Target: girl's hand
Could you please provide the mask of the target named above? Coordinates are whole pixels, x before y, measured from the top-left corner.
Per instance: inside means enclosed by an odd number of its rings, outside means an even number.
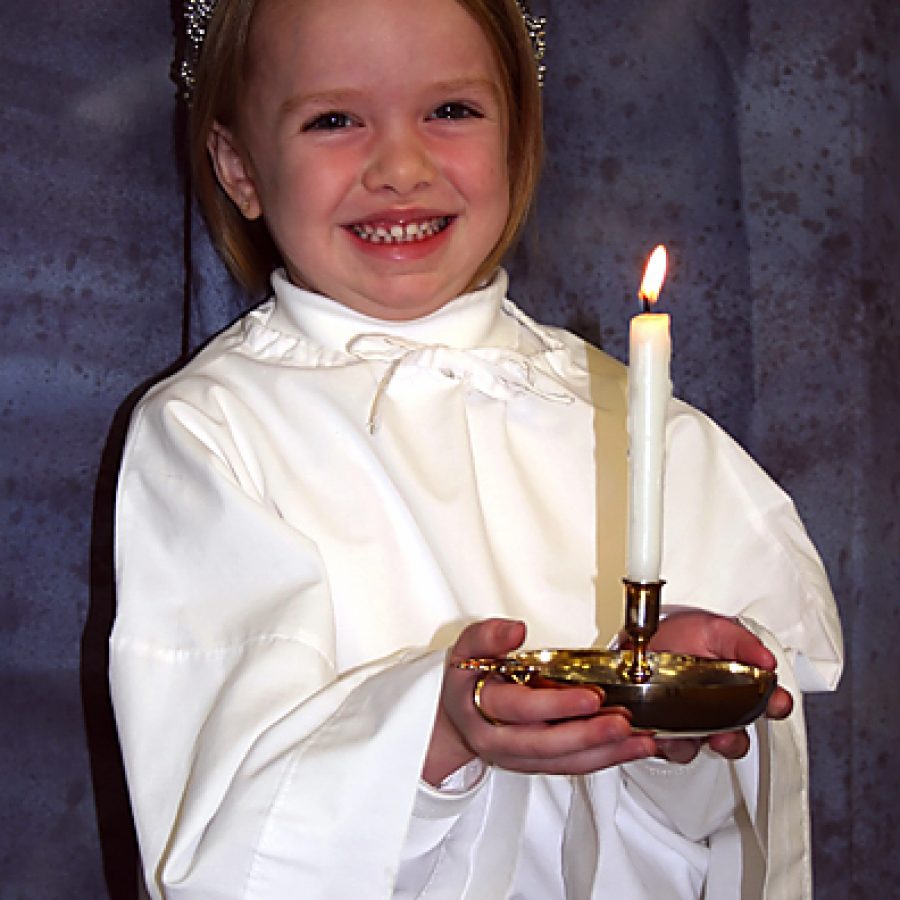
[[[776,659],[756,636],[732,619],[700,611],[674,613],[663,620],[650,643],[651,649],[718,659],[734,660],[770,671],[775,669]],[[674,762],[689,763],[697,754],[704,743],[724,757],[734,760],[743,756],[749,751],[750,742],[746,729],[714,735],[705,740],[671,739],[657,741],[661,755]],[[794,704],[791,695],[779,686],[774,690],[767,707],[766,716],[771,719],[785,719],[790,713]]]
[[[456,769],[477,757],[490,764],[518,772],[556,774],[583,774],[657,753],[656,742],[649,736],[632,734],[627,710],[604,707],[599,693],[589,688],[538,688],[508,683],[494,677],[487,678],[480,695],[482,710],[498,724],[492,724],[475,708],[473,693],[479,673],[456,668],[455,663],[468,658],[503,656],[518,648],[524,640],[526,631],[524,623],[502,619],[491,619],[468,626],[450,651],[430,746],[423,769],[423,779],[436,786]]]

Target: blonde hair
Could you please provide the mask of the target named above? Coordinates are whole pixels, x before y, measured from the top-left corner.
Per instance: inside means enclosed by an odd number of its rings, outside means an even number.
[[[207,140],[216,122],[229,129],[238,130],[238,110],[248,73],[248,44],[254,10],[260,0],[219,0],[205,39],[198,67],[190,111],[189,134],[189,157],[194,188],[215,245],[234,277],[255,297],[265,292],[271,271],[284,264],[263,218],[248,222],[218,183],[207,149]],[[471,280],[470,289],[485,279],[495,268],[521,232],[535,192],[543,154],[541,97],[531,43],[515,0],[456,0],[478,23],[494,53],[500,74],[508,116],[508,167],[511,210],[500,238]]]

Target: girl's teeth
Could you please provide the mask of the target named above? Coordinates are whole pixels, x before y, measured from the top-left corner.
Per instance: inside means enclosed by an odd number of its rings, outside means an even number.
[[[374,243],[398,244],[419,241],[439,233],[445,229],[450,221],[449,217],[444,216],[425,221],[409,223],[405,225],[398,224],[387,227],[380,225],[358,224],[350,228],[361,239]]]

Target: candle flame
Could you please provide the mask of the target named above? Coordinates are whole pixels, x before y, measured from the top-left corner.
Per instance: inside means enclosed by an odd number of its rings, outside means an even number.
[[[647,306],[655,304],[661,291],[667,268],[667,253],[664,245],[658,245],[653,251],[647,263],[638,296]]]

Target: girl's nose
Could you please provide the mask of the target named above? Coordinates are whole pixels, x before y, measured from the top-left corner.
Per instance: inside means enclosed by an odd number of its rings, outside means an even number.
[[[387,191],[399,195],[407,195],[432,182],[436,171],[434,162],[420,136],[408,129],[400,133],[387,134],[380,136],[376,141],[370,159],[363,176],[363,184],[369,191]]]

